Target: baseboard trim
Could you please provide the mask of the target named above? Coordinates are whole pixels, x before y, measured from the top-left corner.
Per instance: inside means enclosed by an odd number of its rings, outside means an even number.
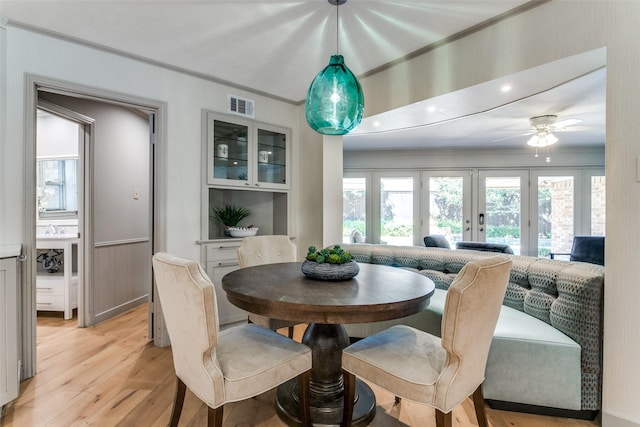
[[[94,321],[94,325],[108,319],[114,317],[140,305],[148,302],[148,295],[146,294],[128,302],[112,308],[96,315]]]
[[[640,427],[640,423],[619,417],[610,413],[603,411],[601,417],[602,421],[601,426],[604,427]]]
[[[503,410],[507,411],[528,413],[540,415],[587,420],[594,420],[600,411],[594,410],[572,410],[533,405],[488,399],[484,400],[492,409]]]

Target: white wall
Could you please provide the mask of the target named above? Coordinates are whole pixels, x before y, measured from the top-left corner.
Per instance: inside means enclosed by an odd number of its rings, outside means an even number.
[[[539,158],[535,158],[532,150],[528,147],[522,148],[493,150],[493,149],[476,150],[470,149],[444,150],[368,151],[349,151],[344,153],[344,170],[368,169],[387,170],[410,169],[414,170],[435,169],[482,168],[563,168],[590,166],[604,166],[605,158],[604,148],[582,148],[566,149],[555,145],[550,153],[551,163],[545,163]]]
[[[298,107],[290,104],[128,58],[25,30],[8,24],[6,28],[6,96],[6,103],[12,107],[6,112],[6,137],[2,142],[2,149],[8,151],[1,167],[4,175],[22,181],[25,160],[23,156],[25,112],[25,75],[30,74],[167,103],[167,121],[165,125],[167,138],[166,151],[166,245],[163,249],[181,256],[199,259],[199,247],[194,243],[200,237],[201,193],[201,108],[226,112],[226,95],[230,93],[256,100],[256,120],[292,128],[294,143],[298,135]],[[9,205],[19,208],[5,211],[0,223],[0,234],[6,242],[22,242],[24,234],[24,191],[20,185],[6,186],[2,196],[2,207]],[[296,189],[295,175],[291,185]]]
[[[39,116],[37,120],[37,158],[44,158],[55,157],[60,158],[74,158],[78,156],[78,151],[79,125],[76,123],[61,117],[51,114],[47,114],[41,117]]]
[[[640,72],[640,2],[636,1],[550,1],[524,13],[510,18],[384,71],[361,80],[366,100],[366,114],[371,115],[520,71],[572,55],[603,47],[607,48],[607,111],[606,124],[607,228],[606,263],[607,273],[605,289],[603,425],[607,427],[640,426],[640,406],[638,400],[640,385],[640,365],[637,361],[640,353],[640,311],[637,307],[640,296],[640,264],[637,259],[640,249],[640,223],[634,220],[640,210],[640,184],[636,177],[636,160],[640,155],[640,145],[637,140],[640,133],[640,104],[638,76]]]

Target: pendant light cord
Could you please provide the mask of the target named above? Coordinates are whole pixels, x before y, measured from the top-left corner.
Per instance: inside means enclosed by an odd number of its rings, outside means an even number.
[[[339,2],[336,2],[336,54],[339,54]]]

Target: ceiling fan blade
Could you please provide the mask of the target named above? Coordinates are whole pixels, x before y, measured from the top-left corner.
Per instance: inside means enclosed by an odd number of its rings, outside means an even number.
[[[582,122],[583,121],[582,119],[578,119],[572,118],[573,119],[568,119],[557,122],[551,126],[549,127],[554,130],[558,130],[569,127]]]
[[[521,133],[516,135],[512,135],[496,139],[495,139],[490,142],[498,142],[507,140],[519,137],[531,135],[534,133],[532,132],[527,132],[525,133]]]

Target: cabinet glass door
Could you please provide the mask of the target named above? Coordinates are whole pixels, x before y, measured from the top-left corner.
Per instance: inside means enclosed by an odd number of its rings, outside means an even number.
[[[228,182],[236,182],[240,185],[248,185],[250,177],[249,162],[248,136],[249,126],[237,123],[232,123],[218,120],[214,120],[213,123],[212,147],[209,154],[213,163],[212,167],[213,181],[224,180]]]
[[[287,153],[288,135],[285,131],[264,126],[257,128],[257,152],[256,156],[257,162],[257,171],[256,186],[262,186],[275,187],[287,185]]]

